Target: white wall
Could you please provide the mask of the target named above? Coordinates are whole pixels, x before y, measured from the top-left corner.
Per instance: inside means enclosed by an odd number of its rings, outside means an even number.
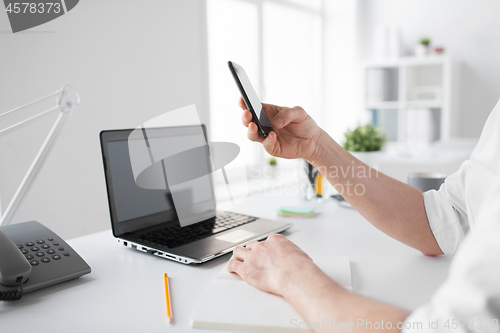
[[[136,127],[144,121],[172,109],[195,103],[204,121],[208,121],[205,9],[204,1],[191,0],[175,1],[83,0],[72,10],[60,18],[25,32],[11,34],[5,11],[0,11],[0,113],[56,90],[64,83],[72,84],[81,92],[82,105],[72,114],[25,200],[14,217],[13,223],[37,219],[65,238],[86,234],[110,227],[98,132],[104,129]],[[15,133],[0,136],[0,189],[4,210],[38,148],[54,117],[48,117]]]
[[[336,140],[341,144],[344,139],[344,133],[349,128],[354,128],[360,122],[368,122],[362,103],[362,92],[360,84],[361,72],[359,68],[359,53],[358,36],[359,32],[358,17],[359,6],[357,1],[324,1],[324,21],[323,25],[324,41],[324,83],[324,104],[325,114],[323,118],[325,122],[321,126]]]
[[[395,24],[401,28],[403,42],[406,54],[412,54],[414,46],[421,37],[430,36],[433,44],[444,46],[447,54],[461,62],[461,75],[458,94],[458,135],[462,137],[478,137],[487,118],[500,96],[500,0],[386,0],[357,0],[360,8],[358,20],[360,32],[360,53],[363,58],[371,58],[373,46],[372,41],[374,27],[379,24]]]

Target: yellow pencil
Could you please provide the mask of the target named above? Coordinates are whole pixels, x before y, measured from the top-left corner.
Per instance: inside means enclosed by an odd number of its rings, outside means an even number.
[[[318,197],[321,197],[323,194],[323,176],[322,174],[318,172],[315,179],[315,192]]]
[[[171,298],[170,293],[171,295],[169,284],[169,278],[166,272],[164,275],[165,290],[166,300],[166,305],[167,319],[169,323],[173,323],[173,316],[172,311]]]

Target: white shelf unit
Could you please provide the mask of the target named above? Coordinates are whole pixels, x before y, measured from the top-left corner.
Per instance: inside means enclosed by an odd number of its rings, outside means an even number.
[[[387,134],[389,142],[395,142],[403,144],[411,143],[415,136],[424,136],[417,139],[428,142],[439,140],[447,142],[454,134],[455,118],[452,111],[454,107],[455,89],[458,74],[457,65],[449,56],[428,56],[426,57],[403,57],[398,59],[383,61],[367,61],[362,64],[362,82],[364,89],[364,108],[371,113],[372,122],[382,128]],[[420,125],[425,133],[415,130]]]

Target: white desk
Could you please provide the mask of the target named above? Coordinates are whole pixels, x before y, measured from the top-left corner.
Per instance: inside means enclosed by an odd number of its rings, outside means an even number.
[[[193,331],[188,324],[206,288],[231,256],[227,255],[201,265],[185,265],[162,259],[124,247],[115,240],[110,230],[70,240],[70,244],[91,265],[92,273],[81,278],[25,295],[19,302],[0,302],[0,332],[146,332]],[[370,297],[412,310],[427,300],[445,279],[451,257],[426,257],[390,238],[376,229],[352,209],[339,207],[335,201],[328,200],[317,206],[318,216],[313,219],[295,219],[278,217],[275,212],[280,205],[289,205],[297,202],[296,197],[262,195],[248,198],[236,211],[263,217],[291,221],[296,225],[284,234],[310,254],[322,253],[347,255],[351,261],[353,285],[355,291]],[[171,276],[172,299],[175,321],[172,326],[166,323],[163,277],[165,271]],[[209,332],[198,328],[197,332]]]

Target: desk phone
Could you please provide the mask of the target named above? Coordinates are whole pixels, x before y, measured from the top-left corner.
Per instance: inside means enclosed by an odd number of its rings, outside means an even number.
[[[35,221],[31,221],[12,225],[0,227],[0,300],[16,300],[21,298],[22,294],[55,284],[82,276],[91,272],[91,268],[62,238],[46,227]]]

